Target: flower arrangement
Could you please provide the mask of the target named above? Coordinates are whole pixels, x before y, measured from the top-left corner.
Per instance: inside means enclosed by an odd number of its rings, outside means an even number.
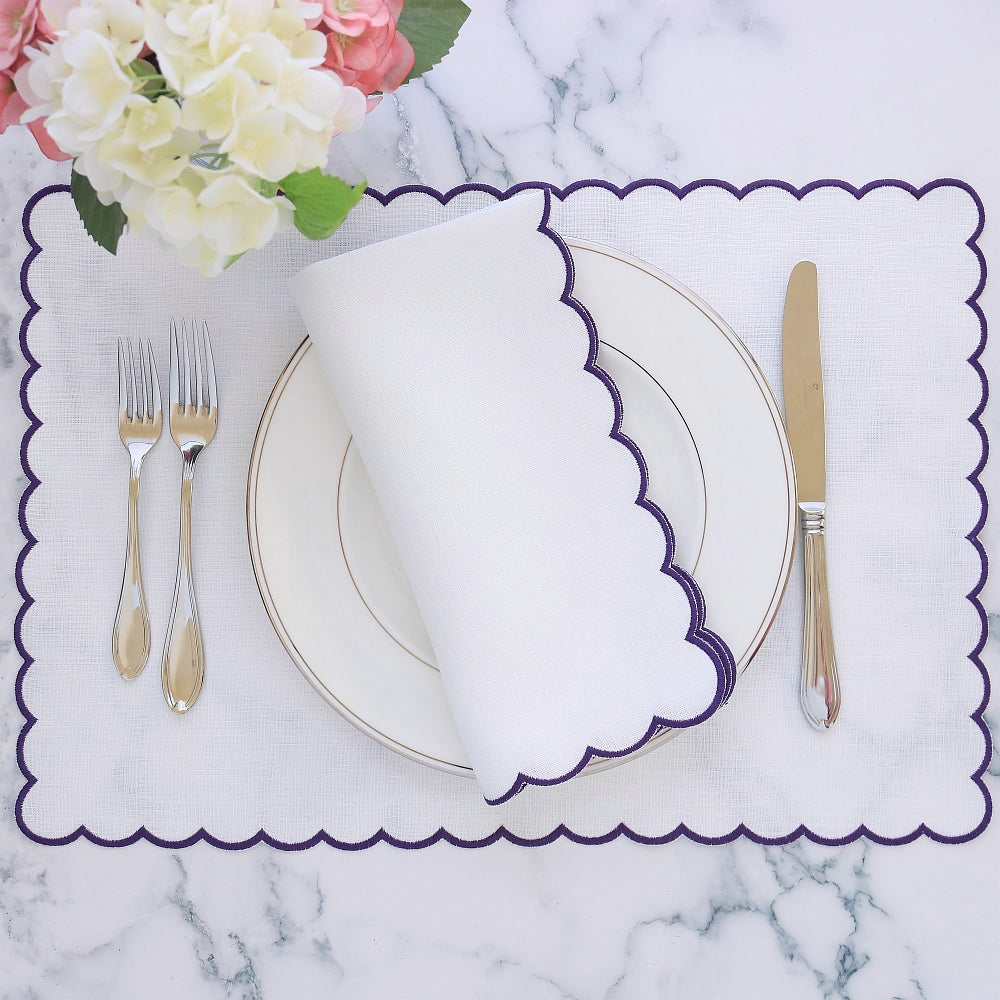
[[[86,229],[99,244],[114,253],[124,228],[174,251],[180,260],[212,276],[293,225],[311,239],[326,238],[342,223],[365,189],[323,173],[333,137],[360,128],[366,114],[388,93],[427,70],[446,55],[469,11],[461,0],[53,0],[0,0],[0,133],[13,124],[27,124],[43,153],[53,159],[73,159],[71,192]]]

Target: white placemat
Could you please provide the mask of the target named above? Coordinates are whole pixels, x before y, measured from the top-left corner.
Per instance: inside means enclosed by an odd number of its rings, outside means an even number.
[[[442,838],[474,847],[499,838],[535,843],[563,835],[596,842],[623,835],[654,842],[684,835],[714,842],[742,835],[774,842],[802,835],[837,843],[863,834],[892,843],[925,834],[944,840],[964,840],[983,829],[990,810],[979,776],[985,764],[984,678],[977,660],[985,624],[975,601],[985,567],[974,543],[985,503],[974,480],[985,446],[976,420],[985,385],[973,363],[985,331],[975,301],[985,272],[974,243],[983,222],[980,201],[963,184],[944,182],[917,193],[900,185],[878,185],[863,195],[825,182],[803,192],[764,182],[740,193],[713,181],[679,193],[657,182],[640,183],[627,194],[587,181],[553,199],[551,226],[564,235],[608,244],[662,267],[713,305],[742,336],[780,396],[780,325],[785,282],[797,259],[813,258],[824,277],[822,316],[828,427],[829,561],[845,707],[834,731],[814,734],[802,719],[796,699],[802,604],[799,566],[765,647],[717,717],[640,760],[554,788],[529,788],[501,807],[486,806],[475,783],[407,762],[358,733],[315,694],[287,658],[261,606],[248,555],[244,511],[248,460],[261,411],[275,380],[304,333],[286,286],[289,277],[311,261],[483,207],[498,195],[480,187],[445,196],[413,189],[367,198],[336,237],[318,246],[291,234],[213,280],[201,279],[136,241],[125,238],[115,259],[90,244],[61,189],[38,199],[30,210],[30,236],[42,248],[27,268],[27,289],[39,308],[23,331],[33,365],[24,396],[38,423],[24,449],[30,483],[23,518],[30,540],[19,570],[27,599],[17,630],[28,661],[18,683],[27,719],[20,761],[28,779],[17,809],[22,830],[44,842],[150,840],[174,846],[200,838],[231,847],[264,840],[289,848],[323,840],[342,846],[365,846],[381,839],[416,847]],[[110,659],[110,630],[120,582],[128,467],[116,427],[116,336],[152,335],[163,382],[168,316],[204,315],[212,326],[222,401],[219,434],[199,464],[195,516],[197,580],[210,669],[203,697],[187,717],[172,716],[161,700],[158,664],[174,571],[179,455],[168,439],[147,460],[143,473],[143,556],[155,655],[137,682],[122,683]]]

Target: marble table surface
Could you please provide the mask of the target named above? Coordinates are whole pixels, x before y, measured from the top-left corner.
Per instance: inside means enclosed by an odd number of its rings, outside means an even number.
[[[799,1000],[824,997],[974,1000],[1000,996],[1000,836],[996,824],[970,844],[949,847],[926,841],[886,848],[861,842],[835,851],[802,842],[768,849],[745,842],[714,848],[692,844],[518,847],[465,851],[442,844],[416,853],[381,846],[352,855],[321,848],[286,854],[263,847],[225,854],[204,845],[170,852],[143,843],[112,851],[83,842],[47,849],[23,839],[13,820],[20,781],[14,750],[22,719],[12,692],[20,661],[11,636],[20,599],[12,573],[21,538],[15,511],[24,483],[17,452],[25,424],[16,392],[24,367],[17,344],[22,207],[33,189],[68,178],[67,167],[43,160],[24,131],[11,128],[0,141],[0,666],[0,998],[295,998],[331,997]],[[362,133],[339,140],[332,165],[346,174],[363,174],[378,189],[418,181],[445,188],[471,179],[503,187],[519,181],[660,176],[679,184],[710,176],[740,184],[775,177],[797,184],[832,176],[857,184],[889,176],[920,184],[943,175],[964,179],[980,191],[988,216],[981,244],[989,262],[1000,259],[994,212],[1000,210],[999,8],[983,0],[811,3],[777,0],[469,0],[474,11],[451,58],[423,81],[405,87],[371,115]],[[997,582],[981,595],[992,619],[1000,614]],[[997,291],[988,285],[981,301],[990,321],[997,317]],[[998,535],[991,521],[982,538],[995,559]],[[988,347],[983,364],[997,380],[996,347]],[[1000,792],[1000,764],[987,777],[994,799]],[[996,637],[983,654],[991,670],[998,662]],[[983,484],[994,493],[997,468],[987,467]],[[986,716],[999,734],[1000,712]],[[993,436],[995,414],[983,418]]]

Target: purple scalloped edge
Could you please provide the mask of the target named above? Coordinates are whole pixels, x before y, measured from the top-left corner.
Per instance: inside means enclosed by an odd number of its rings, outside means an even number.
[[[548,226],[552,196],[547,188],[543,188],[544,205],[538,231],[549,238],[559,251],[565,268],[565,280],[560,301],[574,310],[583,322],[589,338],[589,350],[584,369],[602,382],[613,400],[614,416],[609,437],[627,448],[639,468],[640,482],[635,504],[652,514],[662,529],[666,546],[665,557],[659,571],[675,580],[685,592],[690,606],[690,619],[684,640],[699,648],[709,656],[717,672],[716,691],[709,706],[695,717],[685,720],[673,720],[654,715],[643,737],[623,749],[609,750],[587,746],[577,764],[559,777],[539,778],[520,772],[507,791],[498,797],[484,799],[490,805],[501,805],[529,785],[550,786],[563,783],[578,775],[594,758],[620,758],[638,750],[664,728],[688,728],[706,721],[731,695],[736,679],[736,665],[731,651],[719,636],[705,627],[706,608],[703,594],[692,577],[673,562],[676,537],[665,514],[648,496],[648,468],[640,448],[622,431],[623,407],[620,393],[613,379],[597,362],[600,344],[597,328],[588,311],[573,295],[575,272],[573,259],[563,240]]]
[[[981,558],[980,578],[967,596],[980,618],[980,636],[968,657],[982,676],[984,692],[981,702],[970,717],[984,735],[985,749],[982,763],[970,777],[984,797],[984,816],[971,832],[958,836],[943,835],[923,824],[902,837],[884,838],[862,824],[842,838],[826,838],[802,825],[781,837],[762,836],[741,823],[721,837],[706,837],[681,824],[662,836],[651,837],[635,832],[622,822],[602,835],[586,837],[561,824],[542,838],[524,838],[500,826],[486,837],[473,840],[461,839],[443,828],[416,842],[397,839],[383,828],[360,842],[344,842],[321,830],[303,842],[283,842],[262,830],[242,841],[223,841],[202,828],[187,838],[174,841],[162,839],[141,826],[127,837],[111,840],[92,833],[84,824],[62,838],[44,837],[29,829],[23,815],[24,799],[37,780],[27,767],[23,749],[27,735],[36,720],[23,700],[23,682],[33,660],[24,647],[21,632],[23,618],[34,601],[23,581],[23,565],[36,540],[27,528],[26,503],[39,484],[28,459],[28,444],[41,422],[31,409],[27,394],[29,382],[40,366],[28,348],[28,327],[40,308],[29,292],[28,270],[42,249],[33,236],[30,223],[33,210],[45,196],[69,191],[68,185],[52,185],[34,193],[25,206],[21,223],[29,248],[20,272],[21,291],[28,307],[20,327],[20,347],[28,366],[20,386],[21,405],[30,422],[21,443],[21,462],[27,481],[19,506],[19,523],[26,542],[19,554],[15,570],[16,583],[23,602],[15,620],[14,639],[23,661],[15,682],[15,698],[25,721],[17,742],[17,760],[25,781],[16,801],[15,819],[24,836],[45,846],[60,846],[82,839],[104,847],[124,847],[142,840],[163,848],[177,849],[203,842],[224,850],[243,850],[261,843],[283,851],[300,851],[323,843],[341,850],[364,850],[382,842],[403,849],[421,849],[442,841],[464,848],[481,848],[503,840],[519,846],[542,846],[563,838],[578,844],[604,844],[621,837],[640,844],[657,845],[683,838],[705,845],[728,844],[742,837],[763,846],[783,845],[802,838],[824,846],[842,846],[863,838],[886,847],[910,843],[922,837],[941,843],[965,843],[982,834],[992,819],[992,800],[983,778],[992,755],[992,738],[983,716],[990,697],[990,680],[981,656],[988,634],[987,616],[979,598],[987,576],[988,558],[979,537],[987,516],[988,500],[979,477],[988,459],[989,441],[981,420],[988,398],[988,381],[980,360],[987,341],[987,322],[978,301],[986,284],[987,264],[978,242],[985,224],[985,208],[979,194],[966,182],[950,178],[937,179],[918,188],[900,179],[879,179],[859,188],[837,179],[816,180],[799,189],[781,180],[761,179],[740,188],[719,179],[703,179],[680,187],[656,178],[636,180],[623,187],[598,179],[576,181],[563,189],[546,182],[523,182],[503,191],[486,184],[468,183],[443,192],[421,185],[408,185],[383,193],[370,188],[365,193],[384,206],[402,195],[416,193],[431,196],[443,204],[468,191],[483,192],[502,201],[527,190],[542,190],[560,201],[581,188],[602,187],[620,199],[643,187],[659,187],[680,199],[701,188],[718,188],[740,200],[761,188],[778,188],[800,201],[811,192],[823,188],[839,188],[859,200],[873,190],[889,187],[905,191],[918,200],[934,189],[953,186],[969,194],[978,210],[978,224],[966,243],[980,263],[980,280],[966,302],[978,319],[981,333],[979,343],[968,360],[983,385],[980,401],[968,419],[980,436],[983,451],[973,471],[966,477],[981,499],[980,515],[967,537]],[[672,536],[664,515],[648,500],[647,505],[665,528],[670,562]],[[570,271],[564,301],[578,309],[586,322],[590,318],[571,295],[572,280]],[[605,376],[616,405],[616,431],[620,420],[620,402],[609,376]],[[636,447],[621,434],[619,439],[631,446],[642,471],[645,466]]]

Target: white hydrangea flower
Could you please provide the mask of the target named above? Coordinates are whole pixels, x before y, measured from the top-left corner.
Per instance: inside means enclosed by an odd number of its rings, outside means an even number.
[[[119,123],[129,98],[138,87],[135,77],[124,70],[112,43],[100,33],[88,29],[55,41],[47,52],[33,58],[18,73],[17,86],[31,106],[24,120],[47,117],[46,129],[66,154],[79,155],[110,132]]]
[[[129,100],[123,127],[100,142],[99,151],[105,161],[131,179],[157,187],[172,183],[188,167],[190,155],[199,149],[202,141],[198,133],[179,128],[181,109],[173,99],[161,96],[154,102],[135,95]]]
[[[41,0],[40,7],[44,16],[54,30],[59,31],[66,29],[68,13],[78,5],[78,0]]]
[[[30,107],[23,115],[23,121],[27,122],[50,115],[58,110],[63,82],[72,70],[63,57],[62,50],[56,45],[43,44],[37,48],[24,49],[28,59],[15,73],[15,89]]]
[[[209,86],[185,100],[181,113],[182,122],[187,128],[203,133],[209,141],[218,142],[226,138],[232,131],[240,118],[262,111],[267,106],[267,95],[262,94],[251,76],[243,70],[235,67],[227,67]]]
[[[207,277],[215,277],[222,273],[232,260],[231,256],[217,253],[203,237],[199,236],[187,244],[176,245],[172,248],[181,263],[187,266],[195,268]]]
[[[124,190],[121,203],[133,230],[144,238],[172,249],[184,263],[197,267],[207,275],[218,274],[235,257],[249,250],[261,248],[280,232],[291,227],[293,210],[287,199],[261,195],[251,180],[232,167],[221,172],[192,166],[173,184],[155,187],[140,183],[129,183]]]
[[[104,38],[113,46],[122,64],[126,65],[138,57],[144,44],[145,16],[140,6],[133,0],[82,0],[82,2],[68,11],[65,30],[69,35],[96,34]]]
[[[153,100],[134,94],[127,102],[127,114],[122,139],[133,142],[140,150],[148,150],[169,144],[174,138],[180,124],[181,114],[180,106],[173,100],[165,96],[161,96]],[[199,136],[192,133],[191,138],[199,144],[193,148],[197,149],[200,144]]]
[[[198,203],[201,210],[202,233],[207,243],[218,252],[234,255],[265,246],[277,233],[291,222],[291,205],[285,198],[266,198],[252,187],[245,178],[234,172],[227,172],[212,178],[198,196]]]
[[[90,145],[77,158],[73,166],[74,171],[88,178],[100,201],[107,206],[120,200],[121,189],[127,179],[120,169],[107,161],[101,153],[99,145]]]
[[[220,12],[218,3],[190,3],[173,0],[146,0],[143,4],[146,19],[145,36],[150,47],[156,54],[160,70],[173,90],[185,96],[196,93],[210,83],[219,61],[211,59],[209,45],[211,36],[216,27]]]
[[[157,189],[144,184],[132,183],[123,192],[122,206],[129,219],[129,223],[138,234],[151,241],[170,246],[178,246],[188,244],[198,238],[201,230],[201,218],[195,192],[183,184],[173,184]]]
[[[31,107],[24,120],[45,117],[48,131],[65,152],[77,157],[74,170],[87,177],[103,204],[121,203],[132,232],[172,249],[182,261],[214,275],[240,254],[263,245],[293,223],[294,205],[271,188],[289,175],[325,165],[332,136],[359,128],[367,109],[366,97],[323,66],[327,38],[312,28],[323,14],[323,3],[296,0],[42,0],[58,30],[54,42],[29,51],[29,62],[18,71],[17,88]]]
[[[361,91],[351,87],[344,87],[339,78],[329,70],[304,70],[290,62],[278,77],[273,95],[274,106],[296,118],[304,128],[317,132],[324,132],[328,122],[339,122],[339,131],[353,131],[360,127],[366,112],[366,100]]]
[[[276,0],[276,7],[293,13],[304,20],[309,26],[313,26],[322,17],[324,6],[322,0]]]
[[[295,171],[299,163],[299,152],[294,134],[290,128],[287,115],[279,109],[270,108],[239,118],[230,134],[220,145],[220,151],[227,154],[232,161],[251,173],[255,173],[269,181],[278,182]]]

